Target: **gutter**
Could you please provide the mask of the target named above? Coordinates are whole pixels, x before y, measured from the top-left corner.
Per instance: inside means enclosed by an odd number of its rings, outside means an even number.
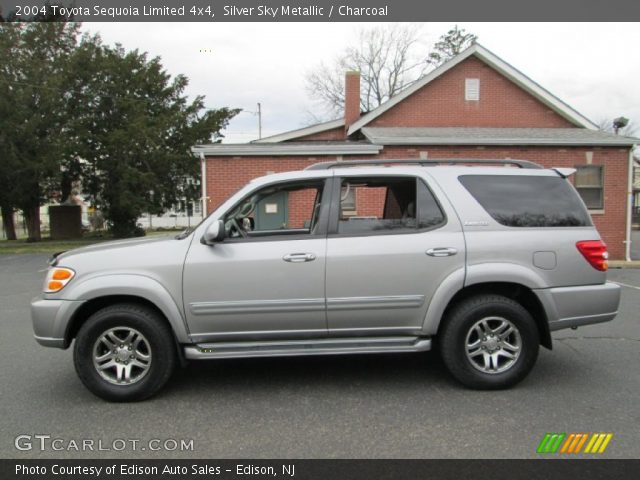
[[[626,228],[625,251],[625,258],[627,262],[631,262],[631,238],[632,216],[633,192],[633,152],[636,146],[635,144],[629,149],[628,171],[627,200],[627,211]]]
[[[614,148],[631,147],[635,144],[628,141],[580,140],[548,139],[526,139],[520,138],[504,139],[473,137],[468,138],[452,137],[428,138],[430,137],[383,137],[367,136],[365,133],[365,137],[373,144],[385,146],[396,145],[444,146],[454,145],[455,146],[573,146],[578,147],[587,146],[610,147]]]
[[[301,144],[293,144],[281,143],[271,144],[263,143],[259,144],[255,143],[251,144],[222,144],[204,145],[193,147],[192,151],[197,154],[203,154],[209,157],[222,156],[276,156],[325,155],[329,156],[342,155],[376,155],[384,148],[380,145],[365,143],[316,144],[308,142]]]

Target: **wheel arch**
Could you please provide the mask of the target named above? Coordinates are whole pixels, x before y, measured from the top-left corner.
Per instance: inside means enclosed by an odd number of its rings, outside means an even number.
[[[178,358],[181,364],[185,364],[184,354],[180,345],[180,341],[171,322],[163,311],[154,303],[148,299],[141,296],[125,294],[114,294],[95,297],[83,303],[73,314],[67,326],[64,339],[66,349],[75,338],[83,324],[95,313],[102,309],[112,305],[121,304],[134,304],[144,306],[155,312],[162,321],[170,328],[172,332]]]
[[[70,300],[80,300],[84,303],[75,311],[66,328],[65,342],[68,346],[82,322],[98,309],[112,304],[125,302],[143,304],[155,310],[161,317],[167,321],[178,343],[189,343],[189,336],[187,326],[181,310],[169,291],[158,281],[148,276],[125,274],[112,274],[92,277],[70,286],[72,288],[64,294]]]
[[[540,338],[540,344],[548,349],[552,349],[552,341],[547,316],[544,307],[533,290],[528,286],[515,282],[481,282],[465,286],[454,293],[448,300],[444,306],[440,306],[441,312],[438,316],[437,322],[432,321],[428,326],[425,321],[425,327],[429,327],[428,332],[433,335],[437,335],[445,321],[450,310],[455,306],[466,299],[477,295],[486,294],[490,294],[501,295],[517,302],[525,308],[531,315],[535,322],[539,332]]]

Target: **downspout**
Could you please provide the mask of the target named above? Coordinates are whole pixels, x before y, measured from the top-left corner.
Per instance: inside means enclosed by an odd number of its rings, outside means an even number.
[[[625,258],[629,263],[631,260],[631,238],[632,216],[633,192],[633,152],[637,145],[633,145],[629,151],[628,165],[627,206],[626,232],[625,249]]]
[[[207,189],[206,166],[206,161],[204,153],[200,151],[201,169],[201,188],[202,196],[201,200],[202,204],[202,215],[204,219],[208,214],[207,209],[208,202],[207,199]]]

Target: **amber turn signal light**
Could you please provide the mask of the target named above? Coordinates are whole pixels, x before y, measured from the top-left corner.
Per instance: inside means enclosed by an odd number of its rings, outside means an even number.
[[[72,279],[75,274],[73,270],[67,268],[57,267],[49,269],[45,283],[45,293],[54,293],[59,291],[66,286],[67,283]]]
[[[48,291],[54,292],[59,290],[63,288],[64,286],[64,284],[62,282],[58,281],[52,281],[48,282]]]
[[[73,274],[70,270],[64,269],[54,269],[52,277],[53,280],[65,280],[70,279],[73,275]]]

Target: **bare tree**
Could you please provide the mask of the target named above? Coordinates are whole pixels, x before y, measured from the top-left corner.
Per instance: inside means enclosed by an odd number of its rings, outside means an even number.
[[[367,112],[389,98],[424,73],[428,65],[425,56],[419,54],[420,28],[412,25],[393,25],[360,30],[358,34],[358,42],[353,46],[347,47],[343,53],[330,64],[320,63],[306,75],[307,92],[324,107],[329,114],[338,115],[344,109],[344,75],[346,71],[360,71],[362,81],[361,98],[361,109]]]
[[[342,113],[344,106],[344,72],[349,71],[358,71],[361,75],[361,109],[366,112],[375,108],[421,77],[430,69],[442,63],[458,53],[475,41],[476,35],[467,34],[457,26],[441,37],[430,52],[421,26],[396,24],[389,26],[382,26],[359,30],[357,44],[349,47],[330,64],[320,63],[306,75],[306,88],[311,98],[319,103],[324,110],[320,115],[314,112],[311,116],[317,121],[323,116],[335,117]]]

